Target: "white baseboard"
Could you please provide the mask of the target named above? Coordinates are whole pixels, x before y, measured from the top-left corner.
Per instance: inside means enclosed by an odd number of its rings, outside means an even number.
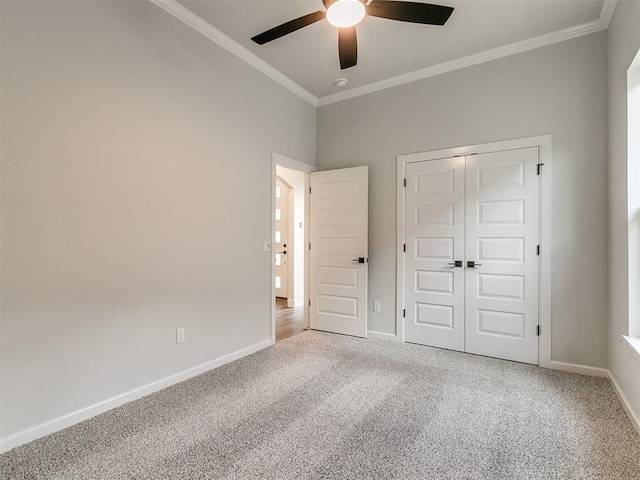
[[[299,298],[295,299],[287,299],[287,307],[290,308],[294,308],[299,307],[304,305],[304,298]]]
[[[567,372],[599,377],[610,378],[609,371],[603,368],[593,367],[570,363],[561,362],[552,360],[550,363],[548,368]]]
[[[614,376],[606,369],[555,361],[551,361],[549,368],[551,368],[568,372],[607,378],[611,381],[615,392],[625,411],[639,435],[640,435],[640,419],[637,414],[633,410],[630,403],[620,387]]]
[[[634,427],[640,436],[640,420],[637,414],[633,410],[630,403],[620,387],[618,383],[613,375],[609,375],[609,378],[613,385],[616,393],[623,407],[631,421]]]
[[[367,335],[368,338],[372,338],[381,339],[387,340],[398,341],[397,335],[381,332],[376,331],[368,330]]]
[[[0,439],[0,453],[4,453],[11,449],[71,426],[122,405],[186,380],[223,365],[261,350],[274,344],[274,340],[266,340],[188,369],[152,382],[132,390],[51,420]]]

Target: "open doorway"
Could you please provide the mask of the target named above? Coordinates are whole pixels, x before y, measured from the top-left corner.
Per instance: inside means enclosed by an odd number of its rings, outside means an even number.
[[[273,243],[275,300],[276,304],[276,342],[302,332],[304,328],[304,253],[305,173],[277,165],[276,169],[274,238]]]
[[[308,245],[308,231],[306,223],[308,212],[308,173],[316,169],[308,165],[274,153],[273,158],[273,185],[272,194],[273,216],[272,254],[272,337],[276,342],[302,332],[308,326],[307,299],[307,273],[308,257],[305,245]]]

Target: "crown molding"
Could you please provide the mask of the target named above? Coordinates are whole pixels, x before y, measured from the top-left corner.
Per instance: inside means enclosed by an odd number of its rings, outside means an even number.
[[[318,98],[298,84],[238,43],[226,35],[196,14],[181,4],[176,0],[149,0],[176,18],[233,54],[255,68],[262,73],[283,86],[309,103],[314,106],[318,106]]]
[[[517,54],[579,37],[607,29],[615,9],[617,0],[605,0],[599,18],[596,20],[584,23],[532,38],[464,57],[373,83],[335,94],[318,98],[318,106],[322,106],[420,80],[475,65]]]
[[[167,12],[283,86],[315,107],[334,103],[442,74],[554,44],[607,29],[611,21],[618,0],[604,0],[599,19],[546,34],[474,54],[355,88],[342,92],[318,98],[298,84],[194,13],[176,0],[148,0]]]
[[[618,0],[605,0],[603,6],[601,10],[600,16],[598,21],[602,23],[603,29],[608,29],[616,7]]]

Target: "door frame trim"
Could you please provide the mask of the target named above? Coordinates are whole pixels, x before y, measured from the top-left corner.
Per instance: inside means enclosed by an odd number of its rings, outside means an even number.
[[[271,286],[270,293],[270,339],[274,344],[276,341],[276,331],[275,284],[274,280],[275,268],[273,254],[273,247],[275,239],[275,201],[276,167],[278,166],[305,173],[305,206],[304,223],[305,227],[304,236],[304,245],[308,245],[309,241],[309,173],[316,171],[316,167],[272,151],[271,180],[271,232],[270,234],[271,248],[269,252],[270,266],[270,282]],[[309,316],[308,305],[309,293],[308,289],[309,283],[309,255],[308,248],[304,248],[304,325],[305,329],[309,328]]]
[[[539,227],[540,247],[538,287],[539,291],[539,318],[540,332],[538,348],[538,364],[543,367],[553,368],[551,357],[551,253],[551,223],[552,201],[551,195],[552,141],[552,134],[539,136],[442,149],[397,156],[397,210],[396,223],[397,227],[396,238],[396,336],[399,341],[405,342],[404,321],[403,317],[405,289],[404,280],[405,273],[403,244],[405,243],[404,229],[405,207],[404,182],[406,167],[408,163],[441,159],[457,156],[465,156],[478,153],[487,153],[532,147],[539,147],[539,162],[543,164],[539,181],[540,222]]]

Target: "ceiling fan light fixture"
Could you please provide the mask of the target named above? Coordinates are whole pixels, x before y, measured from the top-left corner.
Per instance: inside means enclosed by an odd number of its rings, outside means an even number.
[[[365,7],[359,0],[339,0],[332,4],[331,4],[326,13],[326,17],[329,23],[334,26],[340,28],[347,28],[357,25],[364,17],[366,12]]]

